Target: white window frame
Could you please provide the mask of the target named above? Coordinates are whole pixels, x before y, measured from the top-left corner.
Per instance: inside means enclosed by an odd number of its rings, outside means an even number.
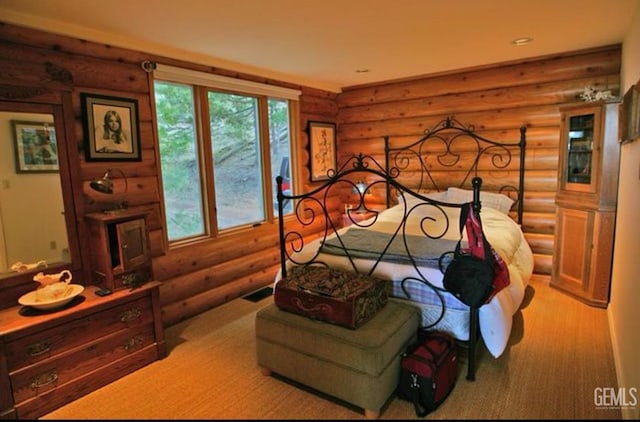
[[[289,124],[290,138],[290,155],[292,174],[292,180],[296,186],[299,183],[293,173],[294,165],[297,160],[299,106],[300,90],[271,85],[197,71],[168,65],[157,64],[153,74],[155,80],[171,83],[178,83],[250,95],[257,95],[277,99],[290,100],[290,120]],[[164,232],[169,247],[187,244],[203,240],[202,235],[192,239],[168,240],[168,233]],[[208,235],[204,237],[208,239],[219,236],[219,229],[209,227],[209,223],[205,220],[205,226]],[[267,208],[266,221],[273,221],[274,212],[271,208]],[[209,183],[207,174],[201,174],[201,181]],[[203,192],[203,201],[210,201],[205,188]],[[272,190],[278,189],[274,180],[269,183]],[[223,230],[224,234],[237,230],[232,228]],[[160,195],[164,198],[164,189],[161,189]],[[204,217],[209,220],[210,216],[205,212]],[[165,207],[163,198],[162,205],[163,211]]]

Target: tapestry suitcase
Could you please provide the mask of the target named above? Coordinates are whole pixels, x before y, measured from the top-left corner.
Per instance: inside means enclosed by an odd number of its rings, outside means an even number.
[[[318,320],[354,329],[365,323],[386,305],[391,287],[390,282],[363,274],[319,266],[297,266],[290,269],[286,277],[276,283],[274,291],[274,302],[280,309]]]
[[[399,397],[412,402],[417,416],[422,417],[434,410],[446,399],[455,386],[457,375],[457,355],[455,341],[453,337],[447,333],[433,330],[420,333],[418,344],[411,347],[403,355],[401,361],[401,370],[397,392]]]

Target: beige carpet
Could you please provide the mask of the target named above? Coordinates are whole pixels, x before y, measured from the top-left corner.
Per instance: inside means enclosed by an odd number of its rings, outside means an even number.
[[[363,418],[363,411],[277,377],[264,377],[256,366],[254,328],[255,312],[272,301],[272,296],[256,303],[237,299],[165,330],[169,353],[167,357],[46,415],[43,419],[355,419]],[[462,359],[458,383],[449,398],[426,419],[620,419],[619,409],[598,409],[593,402],[595,387],[617,387],[605,310],[587,306],[549,287],[545,283],[533,280],[522,308],[516,315],[509,349],[496,360],[481,346],[476,382],[468,382],[464,377],[467,363]],[[391,397],[382,414],[382,419],[415,419],[411,403]]]

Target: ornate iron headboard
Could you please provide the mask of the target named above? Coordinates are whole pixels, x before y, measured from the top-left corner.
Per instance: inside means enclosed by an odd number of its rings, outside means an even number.
[[[392,147],[389,136],[385,136],[385,169],[387,173],[397,178],[400,172],[407,171],[415,174],[413,178],[418,180],[417,186],[411,188],[419,192],[426,189],[441,191],[443,187],[441,182],[434,177],[434,170],[460,168],[462,175],[457,184],[449,181],[448,185],[462,188],[468,185],[474,177],[481,177],[485,182],[489,179],[479,174],[486,171],[507,169],[511,164],[517,147],[519,160],[517,186],[508,183],[497,187],[498,192],[508,194],[514,192],[517,211],[517,223],[522,224],[523,216],[526,126],[520,127],[520,142],[506,143],[488,139],[476,133],[473,125],[465,126],[453,117],[448,117],[426,131],[422,137],[408,145]],[[471,162],[470,166],[460,166],[463,156],[468,157]],[[485,168],[479,168],[482,157],[489,157]],[[391,189],[387,193],[387,206],[392,204]],[[438,167],[430,166],[430,160],[436,160]]]

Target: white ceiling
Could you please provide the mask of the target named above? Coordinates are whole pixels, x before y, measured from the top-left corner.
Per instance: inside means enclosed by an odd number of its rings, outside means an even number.
[[[38,28],[48,31],[189,61],[230,69],[337,92],[343,87],[409,77],[613,44],[622,42],[640,0],[221,0],[0,0],[0,21]],[[511,40],[530,36],[534,42],[524,46],[513,46]],[[368,73],[357,73],[356,69],[369,69]]]

